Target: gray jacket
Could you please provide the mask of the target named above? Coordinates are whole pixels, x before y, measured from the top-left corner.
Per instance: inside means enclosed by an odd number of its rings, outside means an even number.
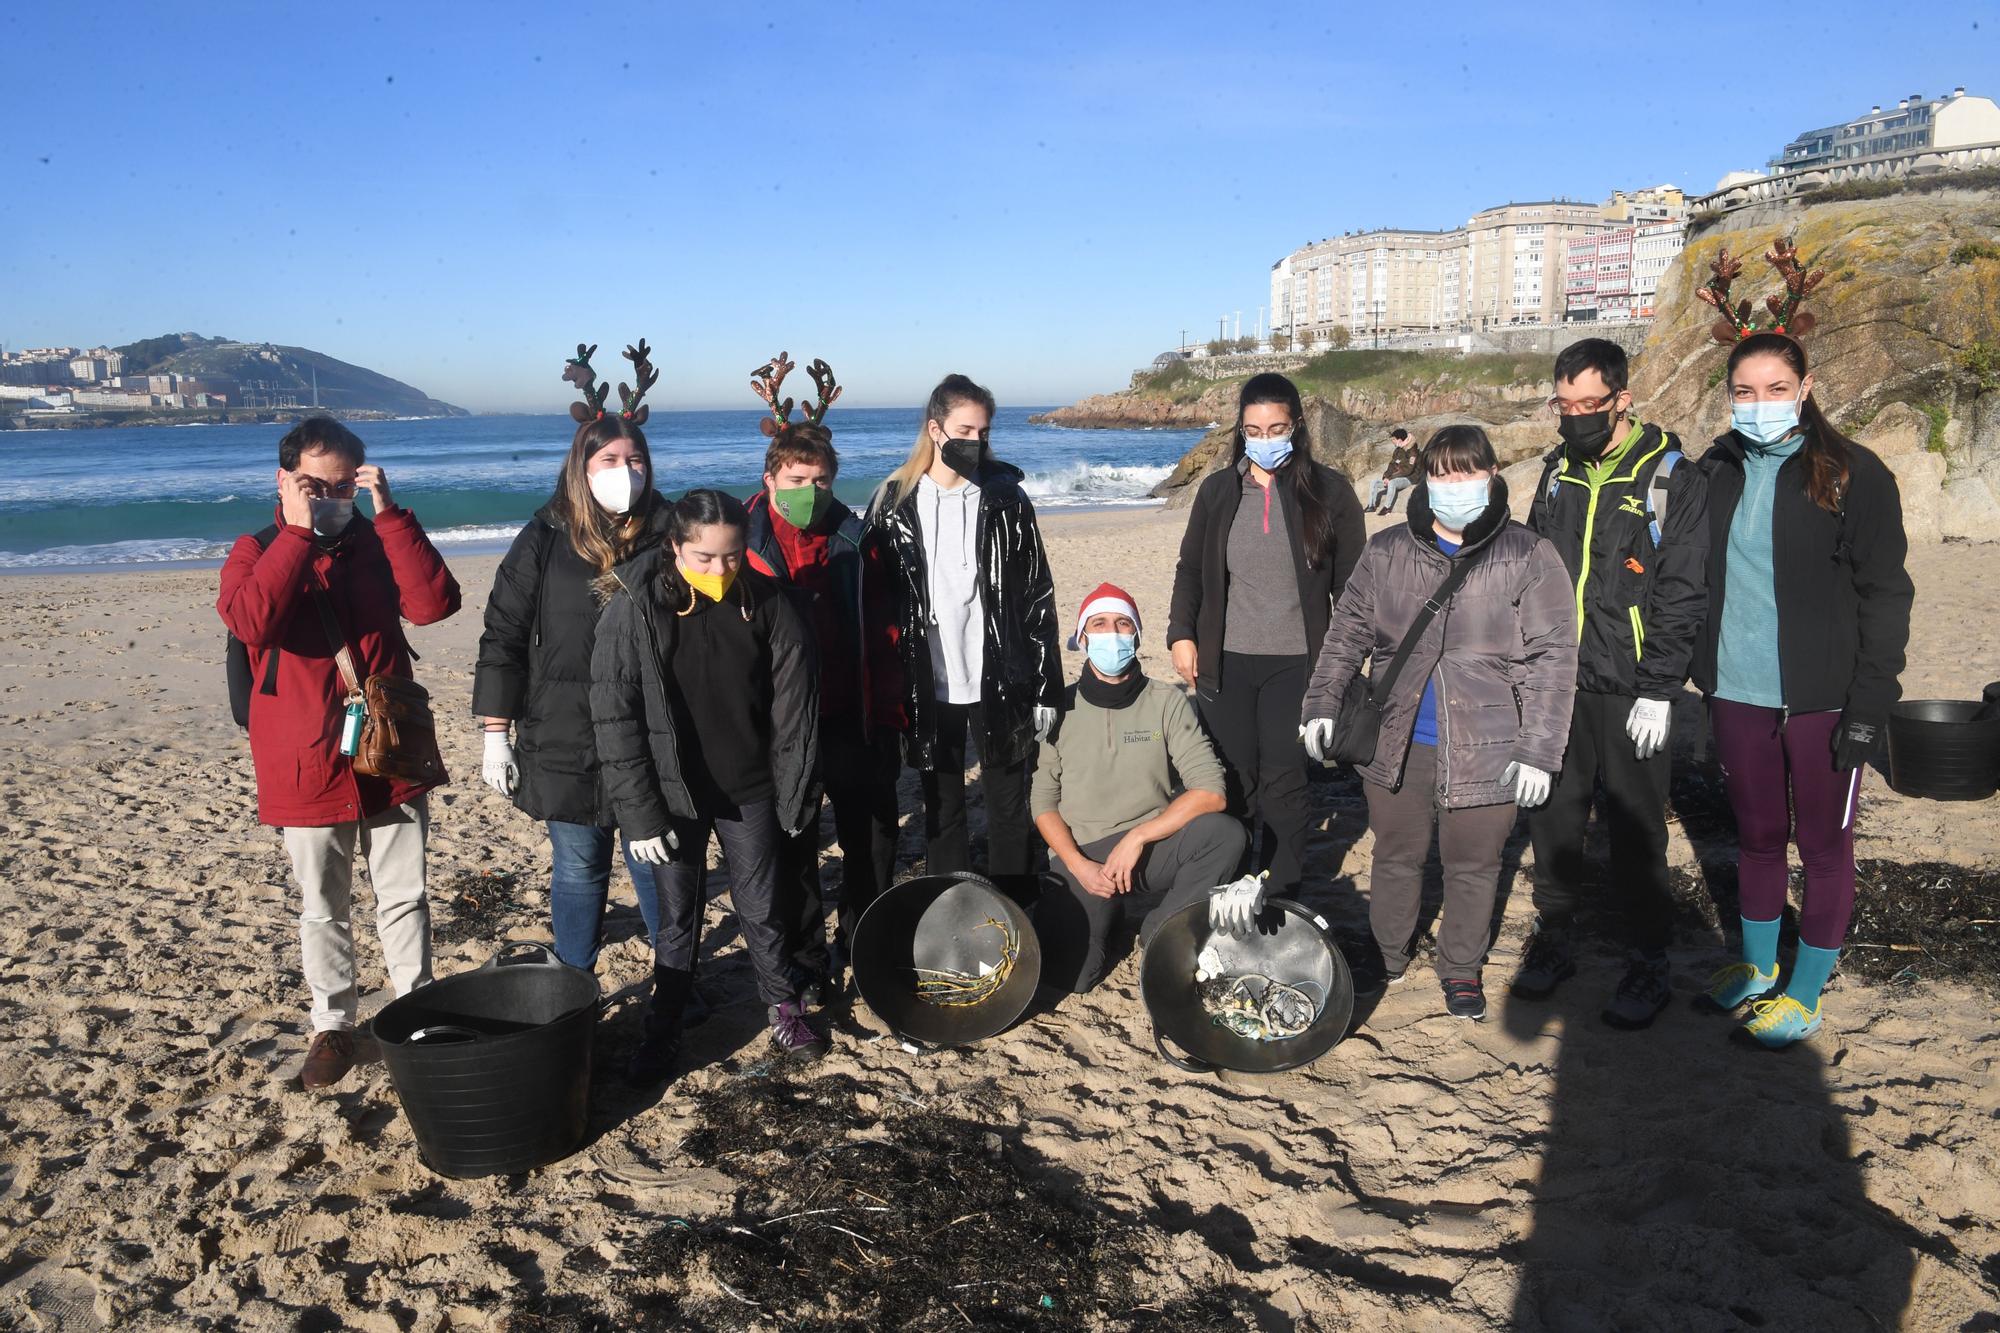
[[[1489,509],[1467,529],[1465,545],[1455,558],[1438,551],[1424,483],[1412,489],[1407,522],[1371,538],[1334,611],[1303,706],[1303,720],[1337,717],[1344,689],[1367,659],[1372,673],[1385,670],[1421,607],[1449,572],[1451,560],[1484,552],[1480,562],[1416,645],[1383,711],[1376,757],[1359,771],[1366,781],[1392,789],[1399,788],[1425,681],[1436,675],[1439,731],[1436,802],[1441,809],[1508,803],[1515,795],[1501,774],[1515,760],[1552,773],[1560,768],[1567,741],[1576,680],[1577,638],[1573,588],[1560,558],[1549,543],[1509,517],[1504,483],[1496,475]]]

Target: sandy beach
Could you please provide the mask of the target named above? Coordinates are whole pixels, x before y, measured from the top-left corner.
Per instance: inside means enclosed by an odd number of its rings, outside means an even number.
[[[840,1021],[823,1074],[850,1076],[878,1106],[915,1105],[989,1123],[1024,1174],[1047,1173],[1136,1230],[1133,1286],[1152,1309],[1196,1288],[1227,1289],[1247,1328],[2000,1329],[2000,1045],[1993,993],[1931,972],[1918,952],[1897,981],[1836,978],[1821,1035],[1782,1056],[1742,1050],[1687,1002],[1729,953],[1724,934],[1689,917],[1676,944],[1676,1004],[1644,1035],[1614,1033],[1595,1017],[1624,961],[1605,933],[1592,937],[1578,978],[1541,1006],[1505,997],[1531,917],[1523,828],[1486,979],[1494,1010],[1481,1025],[1446,1018],[1425,957],[1405,985],[1360,1003],[1357,1032],[1309,1069],[1268,1077],[1187,1075],[1157,1058],[1132,956],[1104,984],[971,1049],[911,1054],[861,1005]],[[573,1157],[521,1177],[450,1181],[423,1167],[383,1066],[362,1066],[330,1096],[301,1093],[293,1080],[309,1032],[288,866],[276,831],[256,825],[249,750],[227,713],[214,571],[0,578],[0,959],[0,1324],[32,1328],[455,1329],[646,1326],[630,1303],[648,1277],[633,1245],[667,1220],[730,1217],[736,1185],[683,1150],[697,1096],[767,1071],[764,1028],[725,898],[711,906],[701,988],[716,1012],[687,1036],[687,1073],[661,1094],[619,1085],[650,964],[628,885],[615,894],[589,1142]],[[452,621],[410,633],[441,716],[452,783],[434,796],[430,867],[440,976],[479,965],[506,939],[547,940],[544,831],[478,782],[479,734],[466,708],[493,556],[454,561],[466,606]],[[1912,552],[1917,601],[1905,697],[1973,698],[2000,673],[2000,576],[1987,549],[1947,543]],[[1045,518],[1062,617],[1103,578],[1132,590],[1146,619],[1145,668],[1165,676],[1168,596],[1184,514],[1147,511]],[[2000,867],[2000,805],[1906,800],[1870,774],[1859,815],[1860,858]],[[1371,848],[1358,786],[1323,780],[1305,898],[1341,928],[1363,924]],[[1689,812],[1670,853],[1692,882],[1733,857]],[[386,998],[366,893],[355,913],[368,1008]],[[1675,715],[1677,765],[1699,765],[1701,710],[1691,694]],[[914,779],[905,775],[903,868],[922,858]],[[742,1327],[795,1327],[742,1307]],[[1037,1327],[1090,1323],[1060,1310]]]

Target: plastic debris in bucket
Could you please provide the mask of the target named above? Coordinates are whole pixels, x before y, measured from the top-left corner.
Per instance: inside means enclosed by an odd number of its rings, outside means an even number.
[[[1040,944],[1028,912],[985,878],[967,873],[915,877],[896,884],[869,905],[851,935],[849,963],[857,991],[870,1010],[900,1036],[933,1046],[962,1045],[993,1036],[1015,1022],[1031,1003],[1041,970]]]
[[[1279,1072],[1312,1063],[1343,1038],[1353,1014],[1353,979],[1325,921],[1294,901],[1269,899],[1249,935],[1235,937],[1210,930],[1208,901],[1192,903],[1164,921],[1146,948],[1141,970],[1141,993],[1153,1023],[1156,1047],[1163,1059],[1193,1073],[1222,1068],[1249,1073]],[[1168,1050],[1169,1041],[1186,1053],[1185,1058]]]
[[[424,1163],[441,1175],[461,1177],[516,1173],[568,1156],[584,1138],[600,990],[593,974],[563,965],[543,945],[519,944],[505,947],[478,969],[442,979],[389,1002],[371,1025]]]
[[[1979,717],[1986,707],[1982,701],[1923,700],[1900,702],[1892,707],[1888,729],[1888,755],[1891,787],[1906,795],[1939,800],[1980,800],[1992,794],[2000,782],[2000,716]]]

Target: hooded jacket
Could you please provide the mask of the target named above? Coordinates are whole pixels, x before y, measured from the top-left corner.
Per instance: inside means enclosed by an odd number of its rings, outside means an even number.
[[[273,654],[277,655],[274,689],[251,694],[248,733],[256,773],[259,822],[280,827],[323,827],[363,820],[412,800],[429,787],[359,775],[339,749],[345,690],[311,589],[325,589],[363,680],[376,673],[412,678],[412,656],[400,622],[428,625],[453,615],[460,607],[460,588],[411,511],[397,507],[370,520],[357,514],[338,538],[323,546],[309,529],[282,523],[267,548],[251,535],[238,537],[221,573],[217,610],[228,629],[248,650],[252,681],[270,680]]]
[[[1246,482],[1241,467],[1231,463],[1202,481],[1192,504],[1175,571],[1167,638],[1167,646],[1188,638],[1197,644],[1199,693],[1208,698],[1225,685],[1222,676],[1228,594],[1227,543]],[[1329,508],[1328,549],[1318,561],[1309,564],[1301,541],[1294,543],[1293,555],[1310,665],[1316,659],[1327,630],[1330,611],[1360,556],[1366,539],[1365,522],[1351,482],[1339,471],[1314,462],[1318,488]],[[1288,468],[1274,475],[1288,532],[1302,534],[1298,500]]]
[[[1637,423],[1611,452],[1609,467],[1591,470],[1573,461],[1560,446],[1548,453],[1526,525],[1553,545],[1574,583],[1579,644],[1578,685],[1581,691],[1668,701],[1682,691],[1707,608],[1705,569],[1709,550],[1707,478],[1699,468],[1683,461],[1665,477],[1665,510],[1658,542],[1653,537],[1655,475],[1668,455],[1682,449],[1678,438],[1654,425]]]
[[[1845,711],[1851,719],[1886,727],[1891,706],[1899,699],[1915,588],[1906,570],[1907,544],[1896,477],[1874,452],[1848,441],[1849,483],[1838,515],[1820,508],[1807,494],[1803,449],[1779,468],[1772,509],[1774,578],[1778,624],[1778,652],[1784,708],[1789,712]],[[1717,649],[1726,595],[1728,534],[1745,486],[1744,445],[1733,431],[1718,438],[1698,464],[1708,483],[1709,596],[1705,618],[1697,637],[1692,678],[1705,695],[1715,691]]]
[[[979,748],[987,762],[1014,766],[1034,751],[1033,707],[1059,707],[1064,693],[1053,581],[1032,505],[1019,484],[1024,474],[1016,467],[988,457],[979,468],[980,505],[976,535],[983,622],[982,701],[986,733]],[[892,616],[900,650],[908,724],[904,746],[908,764],[925,772],[935,766],[937,699],[928,635],[931,619],[927,564],[913,488],[900,493],[886,481],[869,505],[869,540],[881,543],[894,570]]]
[[[532,818],[603,827],[615,822],[601,784],[590,706],[591,660],[599,616],[592,586],[600,572],[575,551],[561,510],[552,498],[521,530],[496,572],[479,643],[472,698],[473,715],[514,719],[519,784],[512,798],[516,806]],[[658,547],[665,541],[670,507],[649,490],[638,547]]]
[[[702,699],[686,697],[669,667],[680,617],[665,582],[666,552],[658,546],[647,548],[598,581],[597,591],[604,604],[591,659],[590,705],[604,789],[617,825],[633,840],[662,836],[672,820],[691,821],[703,815],[689,776],[686,747],[694,742],[677,719],[702,706]],[[811,644],[795,609],[775,582],[747,567],[737,575],[723,601],[702,613],[745,617],[763,652],[762,668],[743,682],[743,688],[760,692],[770,711],[770,765],[777,821],[787,834],[800,829],[817,802],[818,685]]]
[[[1496,474],[1487,511],[1467,529],[1461,550],[1450,558],[1438,550],[1425,481],[1412,488],[1407,521],[1372,537],[1336,606],[1304,702],[1301,721],[1337,717],[1346,686],[1365,662],[1373,674],[1386,670],[1418,612],[1450,572],[1452,562],[1480,555],[1479,562],[1416,645],[1383,708],[1376,757],[1359,771],[1368,783],[1399,789],[1426,680],[1436,679],[1439,734],[1435,800],[1439,808],[1465,808],[1510,802],[1515,793],[1502,774],[1515,761],[1553,773],[1562,767],[1576,686],[1577,646],[1571,584],[1552,545],[1509,518],[1505,482]]]

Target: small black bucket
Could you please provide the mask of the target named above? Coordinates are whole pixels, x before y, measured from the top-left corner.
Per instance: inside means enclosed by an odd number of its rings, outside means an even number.
[[[895,885],[870,904],[855,927],[850,943],[850,964],[856,989],[871,1011],[900,1036],[934,1046],[965,1045],[995,1035],[1014,1023],[1031,1003],[1041,972],[1041,949],[1029,913],[987,879],[968,873],[913,877]],[[979,979],[1003,968],[1007,974],[995,985]]]
[[[1294,901],[1268,899],[1252,934],[1240,938],[1210,933],[1208,901],[1193,902],[1164,921],[1146,948],[1141,971],[1142,996],[1151,1017],[1158,1054],[1178,1067],[1195,1073],[1224,1068],[1247,1073],[1270,1073],[1301,1067],[1317,1059],[1344,1037],[1354,1009],[1353,978],[1325,920]],[[1324,997],[1312,1025],[1298,1036],[1266,1041],[1241,1035],[1217,1023],[1203,1005],[1195,977],[1198,955],[1213,941],[1225,975],[1260,974]],[[1188,1054],[1186,1059],[1174,1054],[1166,1047],[1169,1040]]]
[[[388,1003],[371,1025],[424,1162],[441,1175],[462,1177],[517,1173],[561,1158],[574,1151],[584,1137],[600,991],[594,975],[562,964],[540,944],[508,945],[478,969],[445,978]]]
[[[1892,788],[1906,795],[1939,800],[1980,800],[1992,794],[2000,782],[2000,716],[1979,717],[1985,706],[1980,701],[1922,700],[1901,702],[1892,707],[1888,730],[1889,771]]]

